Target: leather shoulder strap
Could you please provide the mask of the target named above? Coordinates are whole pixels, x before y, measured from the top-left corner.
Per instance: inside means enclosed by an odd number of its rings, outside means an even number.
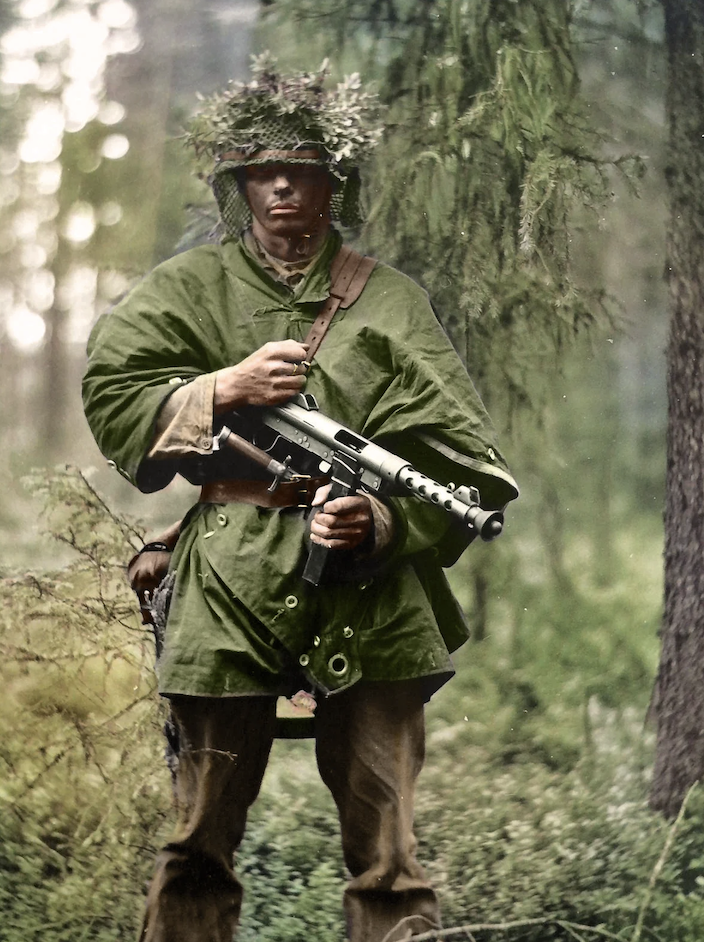
[[[331,296],[341,299],[339,306],[345,309],[355,302],[361,293],[376,263],[376,259],[369,256],[364,256],[353,249],[343,245],[333,261],[331,268]]]
[[[312,361],[324,338],[332,319],[339,308],[347,308],[357,300],[366,284],[376,263],[376,259],[362,255],[349,247],[342,245],[331,266],[331,284],[330,295],[310,329],[304,341],[309,347],[307,357],[308,363]]]

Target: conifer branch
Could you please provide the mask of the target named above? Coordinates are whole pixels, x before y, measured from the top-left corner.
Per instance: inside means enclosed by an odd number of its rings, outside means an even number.
[[[25,783],[23,789],[10,805],[16,808],[22,799],[26,797],[45,777],[50,771],[58,765],[80,746],[85,747],[85,741],[80,731],[79,740],[71,743],[67,742],[59,751],[31,780]],[[134,699],[123,708],[93,727],[92,732],[95,733],[105,729],[111,724],[125,716],[139,705],[153,698],[154,689],[150,688],[146,693]]]

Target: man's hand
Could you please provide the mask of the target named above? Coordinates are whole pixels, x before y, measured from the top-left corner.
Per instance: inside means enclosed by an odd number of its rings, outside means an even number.
[[[149,605],[153,592],[157,588],[168,571],[171,557],[171,553],[167,551],[154,551],[135,555],[128,564],[127,574],[130,585],[137,595],[143,624],[153,624],[153,620]]]
[[[361,545],[371,532],[373,519],[370,499],[362,494],[337,498],[331,501],[326,501],[330,491],[330,484],[318,489],[312,502],[313,508],[320,507],[311,520],[310,529],[310,537],[312,542],[320,544],[332,549],[352,550]]]
[[[214,413],[218,414],[245,405],[272,406],[282,404],[303,390],[306,380],[306,365],[307,345],[292,340],[267,343],[238,364],[219,370],[216,377],[214,397]]]

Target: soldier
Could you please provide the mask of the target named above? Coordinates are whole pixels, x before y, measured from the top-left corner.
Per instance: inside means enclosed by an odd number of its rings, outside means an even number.
[[[169,599],[168,616],[157,646],[159,691],[170,702],[178,827],[158,857],[141,936],[144,942],[230,942],[237,925],[243,892],[232,868],[250,804],[256,799],[276,731],[275,700],[302,690],[315,708],[314,730],[318,768],[338,807],[345,864],[350,872],[344,903],[350,942],[392,942],[441,924],[436,896],[415,856],[412,797],[424,755],[424,703],[453,673],[449,654],[467,639],[466,624],[443,573],[469,542],[438,508],[403,497],[348,496],[327,501],[329,486],[305,453],[292,456],[306,482],[270,490],[267,474],[244,457],[213,449],[213,439],[224,419],[245,432],[255,430],[260,407],[281,404],[306,388],[332,418],[399,453],[430,476],[479,486],[485,507],[500,508],[519,493],[495,443],[487,413],[421,289],[400,272],[368,259],[322,341],[310,332],[348,253],[336,227],[360,224],[358,164],[380,136],[369,120],[372,101],[354,79],[325,92],[320,74],[281,76],[260,60],[250,84],[236,84],[207,102],[188,135],[199,156],[216,160],[210,179],[224,231],[222,242],[192,248],[157,267],[114,309],[99,320],[91,336],[84,388],[85,412],[100,448],[125,477],[146,493],[165,486],[177,472],[202,486],[201,498],[166,542],[146,545],[137,562],[153,572],[173,549],[160,600]],[[333,565],[325,583],[315,589],[300,580],[309,541],[330,547]]]

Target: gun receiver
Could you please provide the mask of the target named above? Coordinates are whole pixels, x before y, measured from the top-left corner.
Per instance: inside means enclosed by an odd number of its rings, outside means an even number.
[[[354,494],[360,487],[368,492],[400,496],[409,494],[443,509],[486,541],[495,539],[503,530],[503,513],[481,509],[479,490],[475,487],[443,485],[416,471],[409,462],[371,442],[320,412],[315,398],[309,394],[301,394],[286,405],[263,409],[261,416],[262,423],[288,441],[317,456],[323,473],[332,472],[332,485],[329,499]],[[314,543],[303,578],[315,585],[320,583],[328,549]]]

